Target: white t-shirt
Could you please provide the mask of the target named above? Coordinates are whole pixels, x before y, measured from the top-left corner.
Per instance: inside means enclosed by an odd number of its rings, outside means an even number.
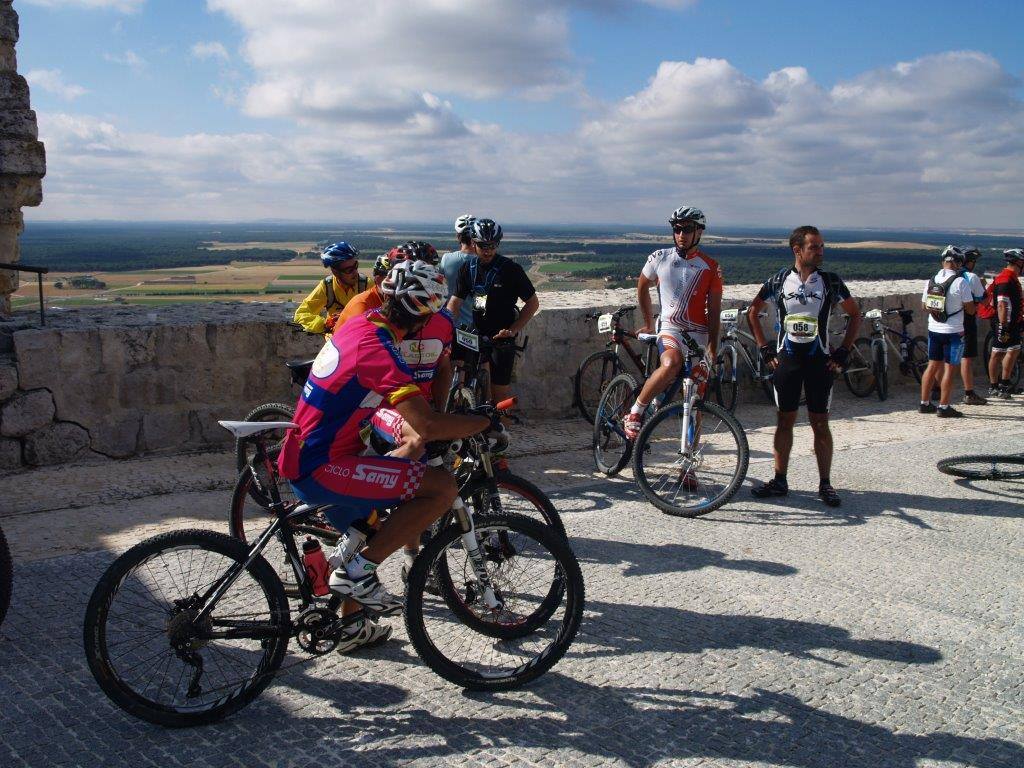
[[[952,334],[960,334],[964,333],[963,308],[964,304],[973,301],[970,282],[962,276],[952,282],[947,293],[946,302],[947,322],[936,321],[928,312],[928,330],[935,333]],[[941,284],[957,272],[953,270],[941,269],[936,275],[934,279],[936,283]],[[922,303],[927,295],[928,289],[927,283],[922,294]]]
[[[969,282],[973,300],[976,304],[984,298],[985,290],[978,275],[972,272],[964,270],[963,275]]]

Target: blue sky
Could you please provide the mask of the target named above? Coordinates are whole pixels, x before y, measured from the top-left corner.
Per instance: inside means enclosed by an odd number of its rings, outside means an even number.
[[[49,162],[44,204],[29,219],[104,218],[142,219],[367,218],[447,219],[454,211],[483,209],[517,221],[650,223],[682,202],[693,202],[731,224],[788,224],[790,217],[811,217],[834,226],[1020,226],[1024,205],[1022,106],[1024,3],[899,0],[861,3],[717,0],[518,0],[378,0],[372,3],[317,0],[15,0],[21,23],[19,69],[29,79]]]

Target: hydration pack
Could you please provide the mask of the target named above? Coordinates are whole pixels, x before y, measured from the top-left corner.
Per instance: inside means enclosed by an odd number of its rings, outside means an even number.
[[[952,283],[961,277],[960,273],[956,273],[941,283],[937,283],[935,278],[930,278],[924,300],[925,306],[932,318],[938,322],[945,322],[951,317],[962,312],[962,309],[952,313],[947,312],[948,293]]]
[[[976,316],[980,319],[989,320],[996,317],[996,312],[994,298],[994,293],[995,281],[990,281],[985,290],[985,294],[978,304]]]
[[[338,302],[333,287],[333,276],[326,276],[323,281],[325,288],[327,301],[325,307],[328,311],[336,306],[340,307],[344,306]],[[359,275],[357,281],[357,293],[361,293],[367,290],[368,280],[365,276]]]

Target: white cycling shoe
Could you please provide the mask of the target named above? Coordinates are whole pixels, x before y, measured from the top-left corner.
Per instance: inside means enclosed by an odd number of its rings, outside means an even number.
[[[339,642],[336,650],[339,654],[346,655],[358,649],[377,646],[387,641],[392,636],[392,627],[388,625],[375,623],[368,618],[364,617],[349,628]]]
[[[329,579],[329,586],[331,590],[345,597],[349,597],[359,603],[367,610],[379,616],[388,616],[400,613],[404,610],[404,600],[388,591],[381,583],[375,573],[370,573],[357,580],[351,578],[345,570],[341,568],[334,571]]]

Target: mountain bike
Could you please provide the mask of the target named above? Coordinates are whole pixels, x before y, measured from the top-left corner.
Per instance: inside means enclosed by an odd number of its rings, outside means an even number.
[[[0,528],[0,624],[2,624],[10,604],[13,584],[13,579],[12,560],[9,548],[2,528]]]
[[[354,617],[339,616],[340,595],[316,596],[296,544],[293,524],[303,522],[311,507],[283,503],[273,482],[259,489],[270,496],[273,519],[252,545],[214,531],[182,530],[147,539],[118,557],[102,576],[90,598],[85,617],[84,644],[89,668],[106,696],[131,715],[165,726],[189,726],[213,722],[243,708],[264,690],[281,667],[291,638],[310,658],[331,652]],[[473,519],[457,498],[449,521],[434,535],[413,564],[406,588],[405,625],[415,651],[437,675],[470,690],[506,690],[518,688],[543,674],[562,658],[578,631],[583,609],[583,582],[579,565],[565,539],[535,521],[513,514],[485,515]],[[262,555],[267,543],[276,537],[288,554],[300,601],[295,619],[279,576]],[[240,438],[289,426],[277,423],[220,422]],[[450,576],[437,597],[425,593],[428,573],[443,571]],[[263,441],[256,441],[256,452],[268,475],[273,471]]]
[[[460,327],[456,329],[454,343],[462,349],[458,359],[453,360],[452,384],[449,389],[445,412],[477,406],[489,401],[491,397],[490,382],[490,370],[495,350],[514,346],[517,357],[525,352],[530,337],[525,337],[522,345],[517,345],[514,338],[495,339],[481,334],[473,328]]]
[[[741,363],[745,365],[751,380],[760,385],[769,401],[774,402],[773,370],[763,362],[755,337],[739,328],[740,319],[745,314],[747,307],[721,310],[722,334],[718,353],[712,373],[711,386],[716,402],[730,412],[734,412],[738,400],[739,378]],[[762,319],[767,316],[767,312],[760,312],[757,318]],[[750,343],[750,349],[743,341]]]
[[[938,470],[945,474],[968,479],[991,480],[1016,479],[1024,478],[1024,454],[1010,454],[1006,455],[966,455],[952,457],[940,460],[937,465]]]
[[[843,376],[847,386],[855,396],[864,397],[875,391],[881,401],[887,399],[889,391],[889,357],[891,353],[897,359],[900,372],[913,377],[919,383],[928,364],[927,339],[923,336],[911,337],[907,330],[913,320],[913,311],[902,308],[885,310],[872,309],[865,312],[863,316],[874,324],[869,338],[861,338],[856,340],[850,352],[850,364]],[[898,331],[884,324],[883,316],[898,315],[903,329]]]
[[[612,313],[588,313],[584,318],[586,322],[596,320],[598,334],[611,334],[603,350],[597,351],[583,359],[573,377],[573,405],[588,423],[592,423],[597,406],[608,383],[617,375],[625,371],[623,352],[639,372],[643,373],[645,366],[643,358],[633,348],[631,340],[637,340],[636,334],[622,326],[622,318],[636,309],[636,305],[625,305]]]
[[[634,477],[644,496],[661,511],[674,516],[694,517],[706,514],[728,502],[735,494],[745,478],[749,462],[749,449],[744,430],[735,417],[722,407],[703,398],[703,391],[707,388],[710,372],[704,360],[704,351],[689,336],[684,334],[687,345],[683,369],[666,393],[665,402],[671,404],[658,408],[645,422],[638,435],[633,453]],[[681,396],[678,402],[672,402],[680,389]]]

